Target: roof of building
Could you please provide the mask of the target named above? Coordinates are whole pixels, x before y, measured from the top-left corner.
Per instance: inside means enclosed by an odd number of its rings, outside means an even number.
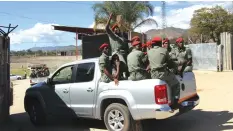
[[[52,25],[54,28],[54,30],[64,31],[68,32],[77,33],[79,36],[84,35],[91,35],[99,33],[105,33],[105,30],[101,29],[97,29],[95,30],[92,28],[75,27],[67,26],[60,26]],[[81,38],[80,36],[79,40]]]

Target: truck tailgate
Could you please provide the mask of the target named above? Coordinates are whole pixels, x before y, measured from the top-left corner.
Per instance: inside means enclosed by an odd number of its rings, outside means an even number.
[[[179,103],[197,95],[196,84],[195,76],[193,72],[188,72],[183,74],[183,78],[179,77],[178,75],[177,78],[180,82],[180,98]]]

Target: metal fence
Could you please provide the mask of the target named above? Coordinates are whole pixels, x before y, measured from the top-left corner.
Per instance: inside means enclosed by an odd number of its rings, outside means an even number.
[[[224,33],[221,33],[220,38],[221,36],[221,49],[219,50],[221,54],[220,57],[220,61],[218,62],[221,62],[223,70],[232,70],[233,68],[233,63],[232,65],[233,59],[233,45],[232,47],[233,41],[233,37],[230,33],[226,32],[222,32]]]
[[[218,67],[217,60],[217,44],[215,43],[205,43],[203,44],[190,44],[188,47],[191,49],[193,57],[193,69],[196,70],[208,70],[217,71]]]

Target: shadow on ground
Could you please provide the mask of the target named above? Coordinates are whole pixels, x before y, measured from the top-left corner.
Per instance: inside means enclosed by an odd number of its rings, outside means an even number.
[[[233,113],[226,111],[214,112],[198,110],[193,110],[186,114],[173,118],[165,120],[149,120],[143,121],[143,123],[144,131],[153,131],[157,130],[162,131],[217,131],[228,130],[233,129],[233,122],[227,122],[233,118]],[[23,114],[15,114],[11,115],[11,122],[10,122],[2,127],[1,126],[1,131],[90,131],[90,128],[101,129],[99,130],[103,129],[106,130],[105,126],[103,121],[95,120],[72,120],[65,118],[51,118],[48,123],[45,127],[34,127],[30,122],[27,114],[25,113],[21,113]]]
[[[189,112],[186,114],[180,115],[180,116],[165,120],[156,120],[158,121],[152,120],[148,120],[143,122],[143,126],[145,131],[152,131],[156,130],[163,131],[216,131],[229,130],[233,129],[233,123],[231,122],[227,122],[233,118],[233,113],[228,111],[210,112],[212,111],[204,111],[197,109],[199,110],[193,110]]]

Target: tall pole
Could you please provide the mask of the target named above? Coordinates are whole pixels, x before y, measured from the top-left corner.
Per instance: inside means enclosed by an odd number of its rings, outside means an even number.
[[[166,36],[165,30],[167,26],[166,19],[166,2],[164,1],[162,1],[162,17],[161,15],[162,19],[162,25],[163,37],[167,37]]]
[[[78,33],[76,31],[76,39],[75,37],[76,41],[76,60],[78,60]]]

